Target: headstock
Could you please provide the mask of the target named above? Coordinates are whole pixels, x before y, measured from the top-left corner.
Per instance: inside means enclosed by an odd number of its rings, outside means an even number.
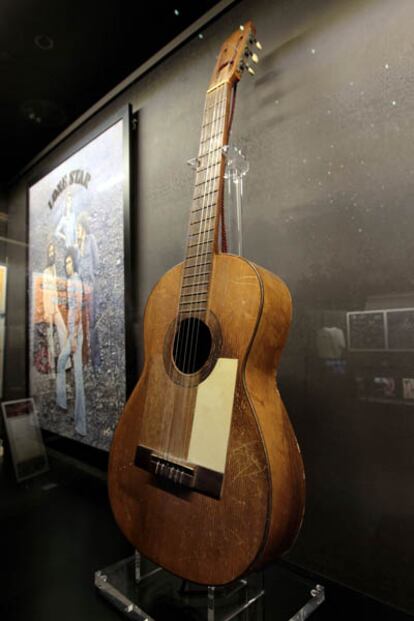
[[[248,21],[230,36],[223,44],[218,57],[210,82],[208,90],[209,91],[226,82],[231,85],[240,80],[242,72],[246,69],[252,76],[255,73],[249,62],[251,60],[255,65],[259,61],[259,57],[253,50],[254,44],[257,49],[261,50],[262,46],[256,39],[256,31],[252,22]]]

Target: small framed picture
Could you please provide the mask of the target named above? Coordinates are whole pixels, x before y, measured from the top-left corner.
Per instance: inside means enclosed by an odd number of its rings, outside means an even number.
[[[403,396],[404,400],[407,400],[414,401],[414,378],[404,378],[402,379],[403,385]]]
[[[17,480],[20,481],[30,478],[49,469],[47,457],[39,425],[34,402],[32,398],[15,400],[2,403],[3,418],[10,447],[13,464]]]

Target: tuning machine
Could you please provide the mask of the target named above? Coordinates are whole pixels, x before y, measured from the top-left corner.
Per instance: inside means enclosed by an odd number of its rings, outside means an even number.
[[[249,74],[253,76],[255,75],[255,71],[254,70],[248,63],[243,60],[241,60],[239,64],[239,69],[241,72],[245,70],[246,69]]]
[[[251,33],[249,37],[249,42],[251,45],[255,45],[257,49],[261,51],[262,49],[262,44],[257,40],[255,36]],[[242,31],[244,30],[244,26],[241,25],[240,28],[241,32]]]
[[[244,56],[247,58],[251,57],[252,60],[256,65],[259,61],[259,56],[255,53],[252,52],[248,46],[246,46]]]
[[[255,45],[258,50],[260,51],[264,48],[262,48],[262,44],[253,36],[252,35],[249,39],[249,41],[251,45]]]
[[[242,60],[240,63],[240,66],[241,70],[246,69],[250,75],[254,76],[255,75],[255,71],[251,65],[246,61],[251,58],[251,59],[254,64],[256,64],[259,62],[259,58],[256,53],[252,53],[248,46],[247,48],[246,46],[244,57],[245,56],[246,60]]]
[[[239,64],[239,70],[242,71],[246,69],[249,74],[253,76],[255,75],[255,71],[251,65],[247,61],[251,59],[252,63],[258,64],[259,60],[259,56],[251,50],[250,46],[255,45],[259,51],[263,48],[259,41],[257,41],[253,33],[250,31],[248,39],[249,45],[246,45],[244,52],[244,59],[241,60]],[[240,25],[240,31],[244,32],[245,27],[242,25]]]
[[[250,44],[255,44],[258,50],[262,50],[262,46],[260,42],[255,38],[253,34],[250,34],[249,40]],[[239,28],[241,32],[244,32],[245,28],[244,25],[240,25]]]

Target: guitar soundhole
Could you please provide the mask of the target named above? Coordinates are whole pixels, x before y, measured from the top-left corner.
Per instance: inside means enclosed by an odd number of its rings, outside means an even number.
[[[212,336],[209,328],[203,321],[196,317],[190,317],[180,322],[174,338],[173,349],[173,358],[176,366],[183,374],[190,374],[195,373],[201,369],[208,359],[212,348]]]

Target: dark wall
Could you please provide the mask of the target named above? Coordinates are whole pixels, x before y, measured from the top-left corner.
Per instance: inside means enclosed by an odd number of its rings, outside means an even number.
[[[414,307],[414,284],[410,262],[414,229],[412,213],[414,171],[412,49],[414,6],[410,0],[244,0],[204,31],[204,39],[195,39],[176,52],[99,114],[100,119],[124,103],[132,102],[138,121],[134,151],[136,173],[134,227],[137,355],[142,362],[142,320],[146,296],[157,279],[183,256],[186,222],[192,194],[192,173],[185,163],[197,151],[203,101],[212,68],[222,40],[240,23],[252,17],[264,48],[255,80],[245,76],[239,88],[232,140],[242,146],[250,161],[245,207],[245,256],[282,276],[292,291],[295,316],[279,375],[279,383],[303,451],[308,485],[307,510],[301,535],[289,556],[290,560],[414,612],[414,590],[411,570],[414,560],[414,464],[412,447],[414,435],[414,400],[401,392],[401,380],[414,378],[414,353],[350,351],[346,331],[346,312],[359,310]],[[13,339],[9,340],[7,380],[10,398],[24,391],[25,278],[24,247],[10,246],[13,290],[9,297],[9,318]],[[10,192],[10,234],[20,241],[25,241],[25,178]],[[413,328],[409,315],[401,337],[409,340]],[[370,349],[371,332],[365,332],[365,349]],[[63,145],[48,160],[52,162],[67,146]],[[93,121],[76,135],[88,132]],[[362,323],[359,331],[369,330],[369,325]]]

